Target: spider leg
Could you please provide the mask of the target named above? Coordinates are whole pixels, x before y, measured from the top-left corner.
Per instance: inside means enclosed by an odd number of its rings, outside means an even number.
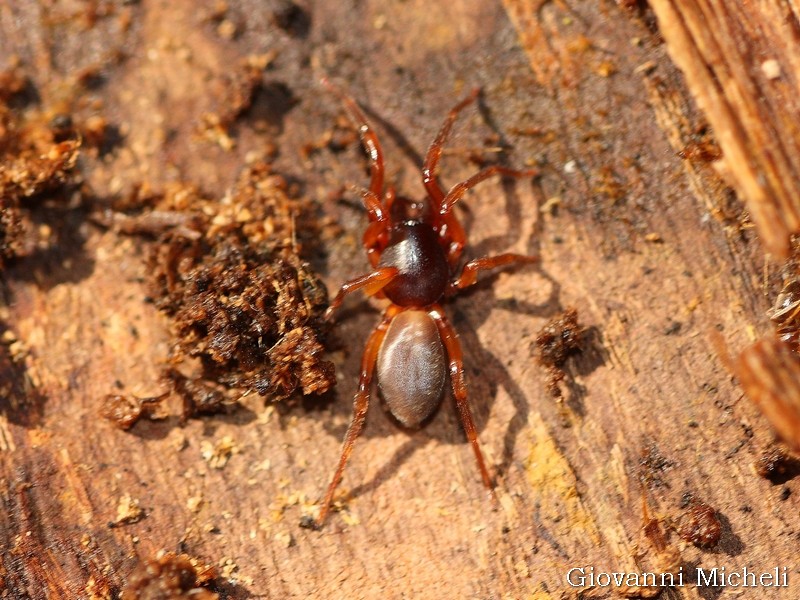
[[[538,261],[538,257],[509,253],[505,253],[497,256],[479,258],[471,261],[466,264],[457,278],[449,284],[446,293],[449,296],[454,294],[458,291],[472,285],[476,282],[479,270],[481,271],[514,264],[515,263],[532,263]]]
[[[354,412],[352,420],[344,439],[340,459],[332,480],[328,488],[315,524],[316,528],[321,528],[329,512],[335,491],[341,481],[344,469],[353,449],[355,442],[362,430],[365,420],[369,404],[371,384],[378,353],[389,326],[397,312],[390,307],[385,314],[380,324],[374,329],[366,343],[362,359],[358,389],[354,398]]]
[[[374,268],[379,264],[380,256],[388,241],[390,224],[389,211],[390,205],[394,198],[394,192],[391,188],[386,195],[386,207],[382,204],[378,196],[370,190],[361,190],[365,207],[367,211],[370,222],[362,238],[362,243],[367,253],[370,263]]]
[[[398,271],[397,267],[382,267],[370,273],[358,277],[344,283],[324,314],[324,319],[329,321],[335,311],[342,303],[346,296],[358,290],[363,289],[367,295],[374,295],[380,291],[393,279],[398,275]]]
[[[429,147],[422,169],[423,183],[429,195],[435,204],[434,208],[438,209],[445,196],[444,192],[436,180],[436,172],[442,153],[444,144],[448,137],[454,123],[459,113],[476,99],[480,90],[476,88],[464,99],[451,109],[436,137]]]
[[[442,201],[440,207],[440,214],[443,216],[449,214],[456,202],[470,189],[479,183],[495,175],[500,174],[509,177],[521,178],[524,177],[535,177],[539,172],[535,170],[527,170],[521,171],[508,168],[497,165],[493,165],[482,170],[466,180],[456,184],[452,187]]]
[[[463,100],[451,109],[436,137],[429,147],[422,169],[423,183],[432,202],[432,206],[440,231],[440,235],[449,248],[448,253],[448,261],[451,267],[455,266],[460,256],[461,251],[466,243],[466,234],[453,213],[440,214],[445,195],[436,178],[436,172],[443,151],[443,147],[460,112],[477,98],[480,89],[476,88]]]
[[[323,85],[341,100],[350,118],[358,128],[361,141],[369,157],[371,176],[370,191],[380,199],[383,190],[384,176],[384,165],[382,149],[377,136],[368,123],[362,111],[354,100],[342,90],[330,82],[326,77],[321,80]]]
[[[465,381],[461,347],[456,332],[439,306],[435,306],[429,310],[429,314],[436,324],[448,355],[450,367],[450,378],[458,413],[467,437],[473,449],[484,484],[488,490],[493,502],[497,502],[494,486],[486,466],[479,444],[477,433],[467,399],[467,390]]]

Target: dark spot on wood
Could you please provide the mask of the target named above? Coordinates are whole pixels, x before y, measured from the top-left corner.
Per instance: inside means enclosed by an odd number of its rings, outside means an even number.
[[[707,504],[687,493],[682,499],[682,507],[686,509],[678,518],[676,524],[676,531],[680,538],[700,548],[713,548],[719,542],[722,532],[722,527],[715,510]]]
[[[756,470],[759,475],[775,484],[784,483],[800,474],[800,458],[792,454],[784,444],[775,443],[766,448],[759,457],[756,462]]]
[[[546,323],[537,336],[535,343],[537,359],[540,364],[545,367],[547,374],[547,389],[553,398],[561,398],[562,394],[558,384],[566,375],[562,368],[567,359],[572,355],[580,351],[585,331],[578,322],[578,314],[576,309],[569,308]]]

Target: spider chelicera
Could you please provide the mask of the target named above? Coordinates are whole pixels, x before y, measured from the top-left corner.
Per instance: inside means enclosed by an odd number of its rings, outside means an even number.
[[[362,143],[369,157],[371,177],[369,189],[361,191],[370,222],[363,236],[363,244],[373,270],[344,284],[327,309],[326,318],[330,319],[347,295],[361,289],[371,296],[388,299],[390,303],[366,343],[362,359],[358,388],[354,400],[354,415],[345,437],[339,462],[322,504],[315,526],[321,528],[329,511],[334,494],[364,423],[370,399],[371,385],[376,369],[378,384],[388,410],[403,425],[410,428],[419,427],[439,405],[448,370],[459,417],[475,455],[484,484],[494,500],[493,484],[480,449],[476,430],[468,403],[461,349],[457,335],[441,307],[442,300],[475,283],[479,271],[519,263],[534,262],[536,257],[508,253],[471,260],[455,276],[467,237],[452,208],[471,187],[492,176],[533,177],[536,171],[518,171],[495,165],[484,169],[445,192],[436,180],[436,172],[445,142],[459,113],[477,98],[478,88],[452,108],[427,153],[422,170],[422,180],[428,196],[421,202],[398,196],[390,185],[384,193],[384,161],[379,141],[356,102],[325,79],[323,84],[340,98],[350,118],[358,127]]]

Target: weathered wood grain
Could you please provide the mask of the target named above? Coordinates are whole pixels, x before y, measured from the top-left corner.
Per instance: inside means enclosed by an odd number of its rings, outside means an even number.
[[[138,562],[164,550],[190,554],[219,568],[225,598],[549,598],[612,597],[622,590],[571,588],[564,579],[569,568],[592,566],[598,571],[668,568],[643,532],[645,503],[652,518],[677,517],[686,491],[702,499],[721,514],[723,537],[714,550],[701,550],[669,538],[687,567],[788,566],[796,573],[798,509],[795,480],[776,486],[755,476],[752,465],[773,434],[716,357],[712,332],[721,332],[730,348],[742,347],[766,330],[762,246],[740,219],[743,206],[715,172],[719,162],[699,158],[690,149],[717,141],[729,162],[752,122],[743,115],[733,134],[722,132],[714,112],[701,113],[671,59],[649,12],[637,15],[610,3],[450,2],[307,2],[286,26],[287,2],[238,0],[215,12],[192,2],[140,1],[90,20],[85,3],[0,3],[0,57],[14,53],[30,68],[44,107],[76,97],[69,109],[81,118],[98,111],[122,133],[118,147],[102,157],[84,156],[81,170],[95,197],[109,199],[145,182],[155,190],[180,179],[222,197],[249,156],[274,153],[274,166],[342,228],[315,263],[331,289],[368,268],[359,241],[366,219],[352,204],[333,201],[344,184],[365,182],[364,159],[356,145],[305,153],[343,114],[339,104],[317,85],[323,73],[340,82],[361,101],[385,144],[389,175],[406,195],[420,195],[418,161],[450,106],[471,87],[482,86],[480,106],[462,117],[440,173],[446,185],[472,174],[471,154],[512,166],[537,165],[543,174],[536,182],[488,182],[466,199],[460,213],[470,230],[470,257],[510,250],[540,255],[540,267],[499,274],[447,307],[464,344],[470,395],[484,451],[497,475],[501,509],[493,513],[449,399],[426,429],[411,435],[394,427],[375,403],[343,482],[346,512],[333,515],[322,533],[300,529],[297,522],[329,481],[349,417],[362,344],[378,316],[366,303],[350,302],[339,318],[338,389],[330,398],[288,410],[266,408],[252,395],[241,412],[178,424],[177,417],[119,432],[98,416],[99,401],[119,389],[142,396],[160,393],[157,377],[169,350],[168,322],[145,300],[143,242],[94,226],[80,210],[41,207],[35,216],[73,232],[54,250],[19,258],[5,274],[11,299],[2,319],[23,348],[21,364],[0,365],[3,373],[32,382],[0,410],[0,544],[4,593],[9,598],[114,598]],[[569,361],[564,404],[551,400],[531,346],[546,319],[573,305],[590,331],[584,353]],[[203,118],[235,105],[241,60],[267,54],[273,57],[250,107],[234,117],[229,140],[209,134]],[[793,168],[794,157],[763,164],[756,144],[744,144],[742,160],[769,184]],[[103,82],[93,89],[70,92],[75,72],[99,63]],[[709,591],[686,586],[669,597],[710,598],[733,596],[736,590]],[[138,502],[142,518],[108,526]],[[773,597],[795,598],[792,588],[775,590]],[[228,460],[212,460],[224,448],[233,449]],[[760,599],[762,589],[736,596]]]
[[[800,38],[800,16],[794,2],[761,2],[743,3],[719,1],[674,2],[669,0],[655,0],[651,4],[671,57],[685,75],[689,89],[712,126],[723,153],[719,168],[724,176],[735,188],[750,210],[766,248],[777,256],[785,257],[789,251],[789,236],[800,231],[800,139],[798,127],[800,112],[800,54],[797,49]]]
[[[774,340],[762,340],[744,350],[737,359],[736,371],[745,392],[754,402],[786,443],[796,452],[800,451],[800,387],[797,380],[800,370],[797,355],[788,345]]]

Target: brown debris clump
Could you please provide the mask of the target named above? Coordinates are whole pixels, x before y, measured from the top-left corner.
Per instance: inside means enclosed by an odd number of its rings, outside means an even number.
[[[62,185],[67,182],[68,174],[74,167],[77,160],[80,143],[76,141],[66,141],[52,144],[44,151],[29,147],[22,150],[19,154],[12,158],[5,156],[0,166],[0,198],[18,202],[22,199],[30,198],[49,189]]]
[[[568,308],[567,310],[550,320],[540,331],[535,341],[538,360],[540,364],[546,368],[548,376],[547,389],[554,398],[560,399],[563,395],[558,385],[564,378],[566,374],[561,368],[570,356],[580,351],[583,338],[584,330],[578,322],[578,314],[576,308]]]
[[[131,575],[122,590],[119,600],[217,600],[219,595],[207,588],[212,585],[216,576],[213,567],[200,565],[186,554],[166,553],[159,558],[142,563]]]
[[[310,203],[289,196],[286,182],[262,162],[245,169],[234,188],[222,200],[208,200],[192,190],[165,195],[154,209],[165,215],[181,212],[185,217],[182,228],[191,228],[191,236],[176,226],[163,235],[149,257],[150,285],[155,304],[172,318],[178,358],[184,354],[200,360],[203,378],[232,387],[254,390],[275,400],[285,398],[299,388],[305,394],[325,392],[334,382],[333,364],[322,359],[324,349],[320,337],[327,300],[327,290],[298,254],[316,242],[320,236]]]
[[[24,118],[15,107],[29,90],[31,84],[18,65],[0,72],[0,267],[8,259],[20,252],[22,243],[21,239],[26,229],[21,206],[25,201],[69,183],[79,154],[80,141],[59,139],[54,127],[44,121],[43,116],[37,111],[32,111],[30,118]]]
[[[668,471],[674,467],[674,463],[663,455],[657,445],[653,442],[649,442],[642,448],[639,460],[639,471],[638,478],[641,483],[651,489],[662,487],[666,485],[663,477],[664,473]]]

